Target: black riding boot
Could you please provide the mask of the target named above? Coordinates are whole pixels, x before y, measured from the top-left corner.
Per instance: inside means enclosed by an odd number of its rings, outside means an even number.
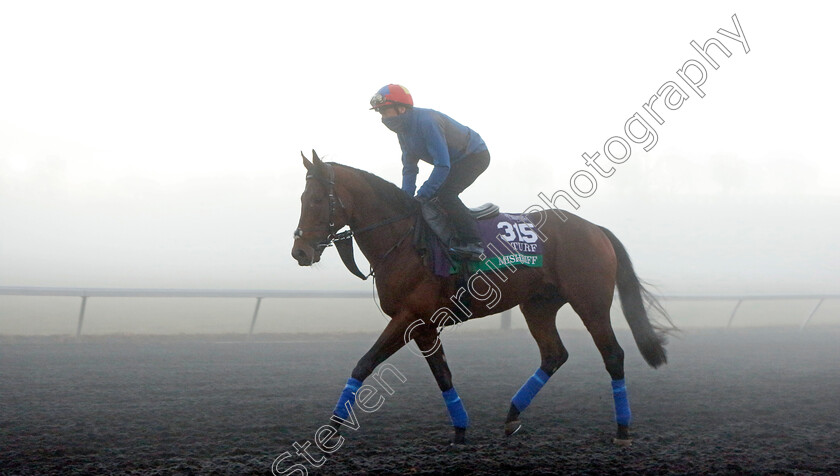
[[[445,209],[438,197],[422,203],[421,209],[425,221],[445,245],[450,253],[462,259],[467,259],[473,261],[480,261],[483,253],[483,245],[478,235],[477,227],[468,210],[464,207],[466,218],[451,210]]]
[[[446,212],[437,199],[430,200],[421,202],[421,209],[424,220],[443,243],[446,247],[451,247],[456,238],[456,232],[452,225]]]
[[[457,238],[450,248],[450,252],[465,259],[472,261],[481,261],[484,249],[475,220],[471,215],[466,206],[457,197],[444,204],[448,212],[457,234]]]

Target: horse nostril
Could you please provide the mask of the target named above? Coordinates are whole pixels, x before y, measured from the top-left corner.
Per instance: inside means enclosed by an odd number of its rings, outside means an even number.
[[[300,262],[306,258],[306,254],[304,250],[299,248],[294,250],[293,250],[292,254],[293,258]]]

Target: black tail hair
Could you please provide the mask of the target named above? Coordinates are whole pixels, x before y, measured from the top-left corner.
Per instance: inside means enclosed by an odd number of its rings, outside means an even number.
[[[667,312],[652,293],[648,291],[636,274],[627,251],[618,238],[608,228],[600,227],[612,244],[618,261],[617,276],[617,286],[622,308],[638,347],[644,359],[650,366],[655,368],[668,362],[664,346],[667,341],[666,337],[668,333],[677,330],[673,324]],[[648,308],[652,308],[664,317],[668,324],[664,325],[651,318],[648,314]]]

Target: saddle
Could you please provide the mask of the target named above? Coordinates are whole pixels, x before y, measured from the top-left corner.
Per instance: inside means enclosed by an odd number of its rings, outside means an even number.
[[[437,200],[433,199],[422,203],[420,216],[415,227],[415,234],[414,245],[423,257],[427,265],[436,270],[438,274],[443,274],[443,267],[447,269],[454,267],[461,268],[462,260],[459,256],[450,252],[451,245],[459,234],[448,217],[447,213]],[[499,215],[499,206],[489,202],[477,207],[468,209],[471,217],[477,221],[492,218]]]
[[[436,201],[432,200],[420,206],[420,213],[415,213],[415,223],[413,227],[413,246],[422,257],[424,262],[436,275],[444,277],[458,273],[463,278],[477,271],[491,271],[509,267],[523,266],[542,267],[542,246],[535,228],[528,218],[522,214],[501,213],[497,205],[489,203],[468,210],[472,217],[476,220],[480,235],[485,245],[486,253],[481,262],[464,261],[457,256],[450,255],[448,246],[452,237],[456,235],[442,207]],[[352,230],[338,234],[333,241],[343,262],[350,272],[363,280],[370,276],[360,272],[353,257]]]
[[[424,259],[424,263],[438,276],[448,276],[453,274],[468,275],[479,270],[488,271],[495,269],[518,266],[542,267],[542,248],[536,228],[524,214],[501,213],[497,205],[489,203],[469,209],[471,216],[477,220],[477,227],[482,240],[485,245],[485,254],[480,262],[470,261],[449,253],[449,243],[456,234],[444,211],[436,201],[432,200],[423,204],[415,226],[414,246]]]
[[[420,207],[422,218],[440,242],[447,250],[454,244],[456,239],[460,235],[449,218],[447,212],[442,206],[437,199],[432,199],[421,203]],[[469,208],[469,212],[474,220],[479,220],[496,216],[499,214],[499,207],[491,203],[486,203],[476,208]],[[455,262],[460,261],[457,256],[451,256],[449,260]],[[415,241],[415,245],[419,244]]]
[[[500,210],[498,206],[492,203],[488,202],[474,208],[469,208],[470,213],[473,218],[477,220],[494,217],[498,215]]]

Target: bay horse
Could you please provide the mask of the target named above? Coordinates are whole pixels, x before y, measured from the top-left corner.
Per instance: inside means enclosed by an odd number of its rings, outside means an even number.
[[[427,266],[414,246],[412,237],[419,213],[417,202],[395,185],[365,171],[339,164],[323,162],[314,151],[312,162],[301,153],[307,171],[305,188],[301,198],[301,213],[291,254],[301,267],[318,262],[324,249],[351,232],[370,265],[383,312],[391,319],[368,352],[356,364],[331,417],[332,428],[338,433],[338,424],[351,416],[358,390],[378,366],[412,339],[422,352],[443,395],[454,429],[453,443],[464,443],[469,418],[452,382],[452,377],[437,333],[445,326],[456,322],[451,316],[442,317],[441,310],[452,306],[451,297],[463,295],[457,276],[439,277]],[[540,366],[513,397],[505,423],[505,434],[510,436],[521,428],[520,414],[569,356],[555,325],[556,313],[569,302],[591,335],[612,381],[617,429],[614,444],[629,445],[631,416],[624,377],[624,354],[610,323],[610,310],[616,285],[624,313],[643,359],[654,368],[666,363],[665,338],[668,328],[649,318],[645,305],[653,306],[671,322],[664,310],[641,283],[621,242],[608,230],[562,210],[549,210],[527,214],[544,240],[543,267],[515,267],[495,270],[499,294],[491,301],[472,279],[467,287],[473,298],[468,305],[470,319],[498,313],[518,305],[541,354]],[[340,237],[338,231],[347,225],[351,231]]]

